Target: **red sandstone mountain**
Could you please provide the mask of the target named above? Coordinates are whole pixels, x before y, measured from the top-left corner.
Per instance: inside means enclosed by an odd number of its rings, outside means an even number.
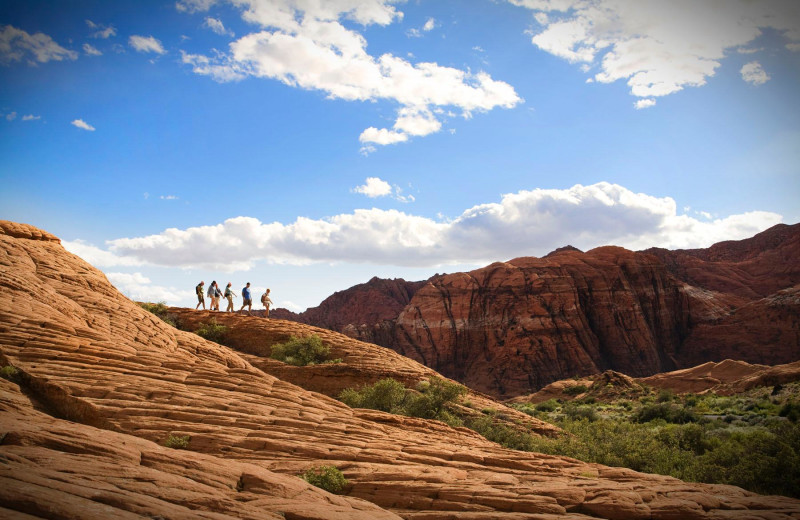
[[[381,291],[381,280],[374,279],[364,286],[341,292],[295,319],[340,331],[352,337],[387,346],[477,390],[502,398],[526,394],[551,382],[576,375],[595,374],[611,369],[633,376],[643,376],[729,358],[764,364],[786,363],[800,359],[800,223],[792,226],[778,225],[747,240],[722,242],[707,249],[671,251],[656,249],[636,253],[615,247],[602,247],[584,253],[572,247],[561,248],[543,258],[520,258],[469,272],[437,276],[426,282],[412,295],[406,306],[391,319],[391,313],[403,300],[392,299],[393,305],[385,305],[386,295],[380,294],[370,306],[370,298]],[[372,317],[373,307],[382,309],[379,320]]]
[[[506,450],[468,430],[450,428],[442,423],[350,408],[330,398],[270,375],[255,364],[261,357],[243,354],[167,325],[118,293],[100,272],[64,250],[55,237],[29,226],[0,221],[0,282],[5,297],[0,301],[0,364],[18,368],[13,382],[0,379],[0,517],[18,519],[42,518],[309,519],[510,520],[570,518],[666,519],[749,518],[790,519],[800,515],[800,500],[753,494],[731,486],[688,484],[672,478],[584,463],[566,458]],[[318,331],[302,325],[245,316],[228,316],[242,349],[265,336],[280,337],[290,331]],[[308,485],[294,475],[320,463],[338,466],[350,481],[342,495],[333,495]],[[337,343],[345,356],[354,356],[363,345],[330,332],[326,338]],[[163,444],[169,435],[190,435],[189,450],[167,449]],[[347,374],[378,361],[379,348],[371,346],[364,363],[347,362]],[[396,373],[419,374],[418,365],[391,363]],[[310,370],[303,375],[312,380],[322,376]]]

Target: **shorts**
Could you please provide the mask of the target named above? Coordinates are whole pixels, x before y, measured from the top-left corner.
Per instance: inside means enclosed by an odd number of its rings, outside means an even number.
[[[252,305],[252,299],[244,299],[243,301],[243,305]]]
[[[198,303],[204,303],[204,299],[203,295],[199,294],[198,295]]]

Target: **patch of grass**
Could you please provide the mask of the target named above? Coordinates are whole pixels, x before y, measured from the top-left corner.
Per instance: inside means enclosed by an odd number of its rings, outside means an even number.
[[[19,380],[20,372],[17,368],[12,365],[7,365],[0,368],[0,377],[9,381],[16,382]]]
[[[165,302],[162,301],[157,303],[139,302],[139,306],[155,315],[168,324],[174,327],[178,328],[178,320],[176,316],[170,313]]]
[[[578,384],[564,388],[563,393],[569,396],[576,396],[580,394],[584,393],[588,390],[587,386],[582,384]]]
[[[300,475],[301,478],[310,484],[332,493],[339,493],[348,485],[348,481],[340,470],[334,466],[330,465],[324,465],[310,468]]]
[[[190,441],[190,435],[179,436],[170,434],[165,443],[165,446],[170,448],[177,449],[188,449]]]
[[[227,327],[217,323],[215,318],[211,318],[208,322],[204,322],[200,324],[199,328],[194,331],[194,333],[203,338],[220,344],[225,344],[225,342],[227,331]]]
[[[301,338],[294,336],[290,336],[289,340],[283,343],[276,344],[271,347],[271,352],[270,357],[288,364],[296,366],[306,366],[327,363],[341,362],[341,359],[335,360],[329,360],[330,351],[330,347],[324,344],[318,335],[314,334],[307,337]]]

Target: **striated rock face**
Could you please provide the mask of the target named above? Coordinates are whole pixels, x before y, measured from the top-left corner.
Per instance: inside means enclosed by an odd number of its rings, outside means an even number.
[[[584,253],[568,245],[542,258],[522,258],[494,264],[472,272],[438,276],[424,283],[392,320],[388,311],[375,321],[353,309],[347,317],[336,317],[337,305],[328,305],[324,319],[304,314],[302,320],[389,347],[479,391],[503,398],[530,393],[553,381],[577,375],[595,374],[610,369],[637,377],[729,358],[764,364],[785,363],[800,359],[800,225],[778,225],[748,240],[721,243],[704,250],[667,251],[659,248],[637,253],[614,247],[602,247]],[[353,289],[336,294],[340,300],[351,292],[366,295]],[[373,278],[371,296],[381,287]],[[370,308],[360,300],[359,308]]]
[[[233,518],[471,520],[485,519],[626,518],[756,518],[787,519],[800,516],[800,500],[753,494],[734,487],[683,483],[675,479],[585,463],[565,458],[506,450],[468,430],[451,428],[441,423],[349,408],[324,395],[304,389],[266,373],[235,351],[168,326],[119,294],[98,271],[64,250],[57,242],[8,234],[11,224],[0,221],[0,284],[5,292],[0,304],[0,363],[17,367],[15,382],[0,381],[0,512],[7,518]],[[351,482],[339,497],[312,487],[294,475],[320,463],[338,466]],[[244,324],[240,337],[290,326],[256,317],[231,317]],[[162,446],[169,435],[190,436],[188,451]]]

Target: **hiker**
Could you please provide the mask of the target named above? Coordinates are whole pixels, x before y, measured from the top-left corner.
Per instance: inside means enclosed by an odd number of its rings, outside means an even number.
[[[198,299],[198,303],[196,307],[196,311],[198,309],[201,304],[202,304],[204,310],[205,310],[205,306],[203,290],[204,281],[201,281],[196,287],[196,292]]]
[[[252,308],[252,302],[250,288],[250,284],[248,281],[246,285],[242,290],[243,304],[239,311],[240,312],[245,308],[243,307],[248,307],[248,315],[253,315],[251,314]]]
[[[270,290],[271,289],[267,288],[265,293],[261,296],[261,301],[262,303],[265,307],[265,317],[269,319],[269,314],[270,306],[272,303],[271,299],[269,297]]]
[[[233,283],[229,282],[226,287],[224,294],[224,297],[228,300],[228,304],[226,312],[233,312],[234,308],[232,299],[236,296],[231,289],[232,284]]]
[[[219,308],[220,300],[222,296],[222,292],[218,284],[214,283],[214,300],[215,310],[217,311],[221,310]]]
[[[215,296],[217,291],[216,286],[216,281],[212,281],[207,292],[207,296],[211,299],[210,309],[211,311],[218,310],[218,305],[217,300]]]

